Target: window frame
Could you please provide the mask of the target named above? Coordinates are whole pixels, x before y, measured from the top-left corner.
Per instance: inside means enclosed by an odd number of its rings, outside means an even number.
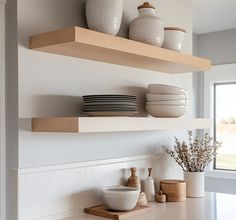
[[[216,142],[216,86],[223,85],[236,85],[236,79],[235,81],[223,82],[213,82],[213,92],[212,96],[213,102],[213,137]],[[213,163],[213,170],[220,171],[231,171],[236,172],[236,168],[235,170],[233,169],[229,169],[217,168],[216,166],[216,162],[217,158],[214,158]]]
[[[232,64],[213,65],[211,69],[207,71],[203,72],[203,76],[200,80],[199,82],[199,86],[203,91],[204,95],[198,104],[202,112],[199,112],[206,118],[213,118],[213,84],[216,83],[231,82],[235,82],[236,80],[236,63],[232,63]],[[218,178],[230,180],[235,181],[236,179],[236,173],[235,171],[223,170],[217,170],[213,169],[213,162],[206,168],[205,172],[205,176],[209,178]],[[212,137],[213,135],[213,119],[212,121],[212,129],[206,129],[205,131],[209,133]]]

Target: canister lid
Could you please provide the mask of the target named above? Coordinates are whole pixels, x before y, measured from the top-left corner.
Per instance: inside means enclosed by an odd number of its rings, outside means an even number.
[[[174,30],[183,32],[187,33],[186,32],[183,28],[175,27],[164,27],[164,30]]]
[[[148,2],[144,2],[142,5],[138,6],[138,8],[136,9],[149,8],[155,9],[155,7]]]

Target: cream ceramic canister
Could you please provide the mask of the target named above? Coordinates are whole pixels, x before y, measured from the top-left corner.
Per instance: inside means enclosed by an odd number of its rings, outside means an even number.
[[[181,51],[184,39],[186,32],[184,29],[177,27],[165,27],[164,30],[164,37],[165,35],[164,41],[162,47],[168,49],[176,51]]]
[[[132,21],[129,28],[129,38],[133,40],[154,45],[160,47],[162,46],[164,39],[164,28],[163,23],[160,18],[156,15],[156,11],[154,6],[150,5],[149,2],[144,2],[143,5],[138,6],[138,8],[139,16]]]
[[[116,35],[118,32],[120,28],[122,18],[123,8],[123,0],[86,0],[86,16],[87,22],[89,29],[105,33],[112,35]]]
[[[204,172],[184,172],[184,178],[186,182],[186,193],[187,197],[204,197],[205,193],[204,184]]]

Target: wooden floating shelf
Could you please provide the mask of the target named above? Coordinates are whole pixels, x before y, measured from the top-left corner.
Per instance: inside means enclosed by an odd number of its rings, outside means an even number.
[[[114,64],[162,72],[169,73],[179,73],[208,70],[211,66],[211,61],[206,59],[201,58],[185,54],[139,42],[98,32],[78,27],[72,27],[50,32],[44,33],[33,36],[30,37],[29,48],[31,49],[56,54],[75,57],[97,61]]]
[[[190,129],[206,129],[211,127],[211,119],[189,118],[163,118],[141,117],[78,117],[54,117],[50,118],[32,118],[32,132],[64,132],[77,133],[100,132],[105,132],[128,131],[144,131],[167,130]]]

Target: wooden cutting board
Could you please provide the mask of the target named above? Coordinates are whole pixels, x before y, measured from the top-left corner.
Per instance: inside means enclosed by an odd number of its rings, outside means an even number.
[[[118,211],[108,210],[110,209],[106,206],[104,205],[101,205],[92,207],[88,208],[84,208],[86,213],[98,216],[116,220],[126,219],[127,218],[132,217],[143,214],[152,212],[153,210],[153,208],[149,206],[139,205],[141,206],[136,206],[133,210],[127,211],[121,212],[123,211]]]

